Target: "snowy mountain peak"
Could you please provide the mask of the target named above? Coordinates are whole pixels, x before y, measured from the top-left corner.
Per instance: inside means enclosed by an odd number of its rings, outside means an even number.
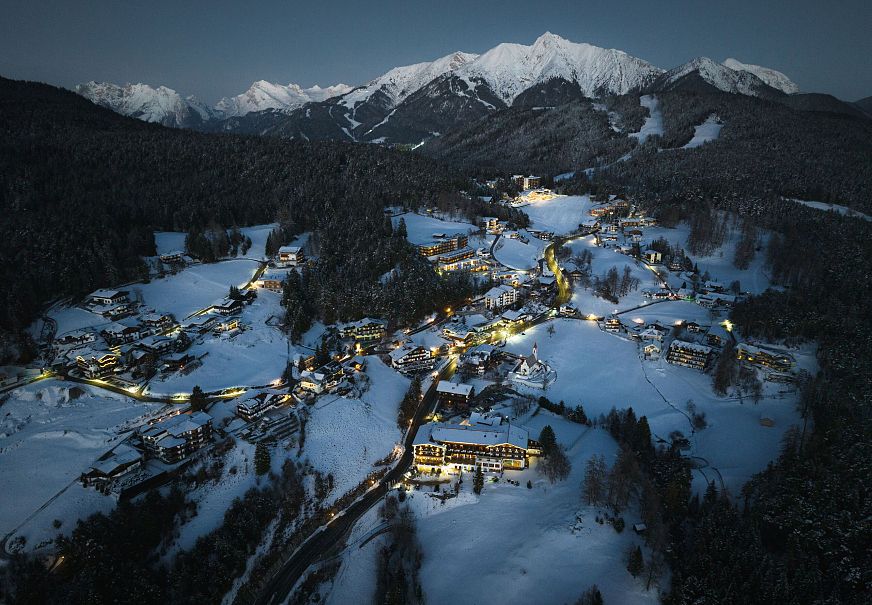
[[[707,57],[698,57],[663,74],[658,80],[658,89],[669,89],[685,77],[697,74],[703,81],[716,88],[725,92],[755,96],[759,96],[767,91],[774,92],[756,75],[748,71],[736,71]]]
[[[249,113],[271,109],[282,110],[293,110],[309,102],[325,100],[332,97],[344,94],[351,90],[350,86],[343,84],[339,84],[323,88],[318,85],[305,89],[294,83],[284,85],[272,83],[265,80],[258,80],[253,83],[246,92],[236,96],[223,98],[215,105],[215,111],[225,117],[243,116]]]
[[[458,75],[465,78],[479,78],[489,83],[497,95],[508,104],[523,91],[536,84],[554,78],[558,78],[577,83],[586,96],[595,96],[605,93],[621,94],[642,87],[663,71],[644,61],[617,50],[600,48],[586,43],[574,43],[550,32],[545,32],[531,46],[509,43],[500,44],[458,70]]]
[[[76,86],[75,91],[98,105],[109,108],[118,113],[144,121],[179,127],[209,119],[212,111],[194,97],[183,98],[173,89],[163,86],[153,87],[144,83],[119,85],[111,83],[90,81],[90,82]]]
[[[453,73],[472,60],[476,59],[478,55],[458,51],[430,62],[425,62],[394,68],[363,86],[344,96],[341,103],[351,108],[366,101],[377,92],[386,96],[391,107],[396,105],[435,79],[447,73]]]
[[[756,76],[766,84],[787,94],[794,94],[800,91],[799,87],[790,78],[780,71],[756,65],[743,63],[733,58],[728,58],[723,63],[723,65],[735,71],[742,71],[750,73]]]

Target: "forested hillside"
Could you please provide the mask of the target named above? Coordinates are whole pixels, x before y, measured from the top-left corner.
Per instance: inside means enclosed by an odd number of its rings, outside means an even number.
[[[627,186],[634,191],[668,195],[693,190],[739,196],[777,194],[845,204],[868,213],[872,205],[872,120],[833,113],[802,111],[752,97],[722,93],[675,92],[657,93],[664,122],[664,137],[653,137],[627,161],[615,161],[638,144],[625,133],[638,131],[647,112],[632,95],[606,99],[605,104],[622,132],[612,131],[606,111],[596,111],[587,99],[541,110],[512,108],[498,112],[425,144],[420,151],[471,171],[491,170],[552,175],[592,167],[610,166],[597,172],[592,181]],[[678,149],[692,139],[694,128],[714,113],[724,125],[718,140],[693,150]]]
[[[447,172],[429,159],[376,146],[300,142],[268,138],[202,134],[154,126],[116,115],[70,92],[45,85],[0,79],[0,207],[4,218],[0,225],[0,277],[4,286],[0,301],[0,328],[7,336],[29,324],[44,302],[141,277],[145,269],[139,256],[154,254],[152,229],[186,230],[213,224],[227,227],[280,220],[288,232],[315,230],[330,234],[331,249],[345,251],[343,277],[354,280],[359,287],[377,271],[388,271],[396,260],[387,252],[379,258],[385,223],[382,210],[385,205],[401,203],[413,205],[455,188]]]

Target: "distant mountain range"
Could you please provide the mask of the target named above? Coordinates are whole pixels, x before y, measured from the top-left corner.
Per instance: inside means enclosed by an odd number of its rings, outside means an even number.
[[[353,88],[344,84],[309,88],[258,81],[240,95],[223,98],[213,107],[162,86],[155,88],[144,84],[124,85],[91,82],[77,86],[75,91],[97,104],[127,116],[171,126],[202,130],[261,134],[313,140],[331,139],[366,142],[416,144],[506,107],[554,106],[576,99],[633,93],[677,90],[716,91],[760,97],[781,102],[799,109],[832,111],[865,115],[869,108],[845,103],[828,95],[801,95],[798,86],[780,71],[729,59],[720,64],[703,56],[667,71],[619,50],[601,48],[583,43],[574,43],[547,32],[530,45],[503,43],[480,55],[456,52],[433,61],[395,68],[364,85]]]

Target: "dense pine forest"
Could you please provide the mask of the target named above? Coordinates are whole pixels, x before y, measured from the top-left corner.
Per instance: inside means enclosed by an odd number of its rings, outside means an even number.
[[[610,183],[623,182],[630,192],[667,195],[694,190],[726,196],[769,195],[776,194],[848,205],[868,213],[872,210],[872,120],[842,114],[796,110],[774,102],[739,95],[677,91],[657,94],[664,123],[664,137],[651,137],[640,149],[625,133],[638,131],[647,115],[636,94],[607,98],[599,111],[587,100],[574,101],[557,107],[533,109],[515,108],[504,110],[446,134],[422,147],[421,151],[447,161],[461,169],[501,172],[519,172],[551,175],[593,167],[610,166],[600,174]],[[717,143],[692,150],[677,150],[692,138],[695,127],[712,115],[716,115],[724,125]],[[588,184],[582,173],[577,174],[575,191],[585,191]],[[635,148],[630,160],[618,160]]]
[[[279,220],[288,234],[310,230],[322,234],[323,279],[332,284],[332,298],[364,296],[379,275],[393,268],[406,253],[401,247],[388,245],[390,232],[383,215],[383,206],[397,204],[414,207],[456,187],[446,170],[424,157],[378,147],[335,143],[309,143],[268,138],[202,134],[165,128],[121,117],[70,92],[45,85],[0,79],[0,205],[5,219],[0,224],[3,293],[0,297],[0,328],[7,357],[17,350],[9,345],[36,316],[46,302],[143,277],[146,269],[140,257],[155,254],[152,230],[189,230],[215,225],[226,228]],[[335,309],[327,296],[318,309],[330,317],[348,317],[363,307],[358,303]],[[396,289],[424,301],[425,289]],[[420,309],[420,304],[405,305],[402,299],[393,301],[401,308]],[[412,269],[398,277],[417,275]]]

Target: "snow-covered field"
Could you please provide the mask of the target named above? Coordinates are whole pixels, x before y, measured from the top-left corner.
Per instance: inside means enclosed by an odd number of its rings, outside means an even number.
[[[154,235],[157,254],[159,256],[173,252],[185,250],[185,245],[186,233],[182,232],[155,232]]]
[[[327,395],[319,398],[306,425],[306,435],[302,455],[324,474],[333,473],[335,487],[331,500],[341,495],[358,484],[373,468],[374,463],[388,455],[401,439],[401,434],[396,424],[399,403],[409,386],[409,380],[387,366],[375,356],[367,356],[366,373],[371,382],[369,390],[358,399]]]
[[[623,275],[624,268],[629,267],[633,277],[638,279],[640,283],[638,288],[620,299],[617,304],[595,295],[591,289],[585,289],[580,284],[575,285],[571,302],[583,315],[594,314],[601,317],[617,311],[624,311],[650,302],[643,297],[642,290],[647,289],[658,289],[660,284],[655,275],[645,264],[637,261],[633,258],[617,251],[596,246],[594,236],[587,236],[568,243],[567,245],[572,251],[573,256],[580,254],[582,250],[589,250],[593,256],[591,267],[593,276],[604,276],[611,267],[616,267],[619,277]]]
[[[587,212],[591,206],[590,196],[567,196],[559,195],[550,200],[534,201],[520,208],[529,216],[533,228],[552,232],[556,235],[565,235],[577,230],[580,223],[588,219]]]
[[[510,268],[520,270],[529,270],[535,268],[549,242],[537,238],[522,230],[520,234],[528,240],[527,244],[519,240],[501,236],[494,249],[494,257],[497,261]]]
[[[190,266],[176,274],[153,280],[147,284],[136,284],[130,288],[133,292],[140,293],[144,304],[159,311],[171,313],[180,321],[195,312],[227,296],[231,285],[240,286],[246,284],[256,272],[259,265],[251,260],[240,259],[208,264],[198,264]]]
[[[423,244],[433,241],[433,235],[439,233],[449,236],[460,234],[466,234],[472,231],[477,231],[478,227],[469,223],[444,220],[439,218],[412,213],[406,213],[401,215],[392,217],[393,226],[397,226],[401,218],[405,221],[407,230],[407,240],[413,244]]]
[[[681,148],[683,149],[690,149],[698,147],[708,142],[718,139],[723,126],[719,121],[717,116],[711,115],[703,123],[695,127],[695,133],[691,140]]]
[[[647,415],[654,436],[666,438],[672,430],[679,430],[692,439],[693,454],[707,459],[710,465],[719,469],[728,488],[736,495],[742,484],[776,457],[784,430],[800,421],[795,408],[797,397],[794,393],[778,394],[783,385],[766,383],[763,400],[757,404],[716,396],[711,388],[711,376],[694,370],[665,363],[665,356],[658,361],[641,361],[637,343],[602,331],[594,322],[564,319],[554,321],[554,336],[547,335],[547,326],[541,325],[509,338],[506,349],[516,354],[529,354],[534,343],[538,344],[540,357],[557,372],[557,380],[543,392],[529,388],[529,393],[535,396],[543,395],[556,402],[563,400],[569,406],[582,404],[589,417],[607,413],[613,406],[619,409],[632,407],[638,416]],[[691,430],[684,406],[690,398],[709,418],[709,427],[690,436]],[[687,318],[691,303],[664,303],[653,305],[662,321],[671,324],[669,312],[675,312],[674,319]],[[792,351],[801,367],[813,370],[815,366],[812,350]],[[768,428],[758,424],[763,417],[773,419],[774,427]],[[702,473],[696,473],[697,488],[704,487]]]
[[[0,492],[6,495],[0,511],[0,531],[4,535],[24,523],[16,535],[27,538],[26,548],[32,548],[42,541],[53,538],[58,531],[52,527],[53,519],[60,519],[63,523],[60,531],[71,531],[77,518],[115,506],[115,500],[77,485],[77,479],[93,462],[120,442],[118,433],[136,427],[164,406],[140,403],[125,397],[99,391],[98,395],[93,394],[91,388],[57,381],[42,381],[13,391],[0,410]],[[60,493],[56,499],[28,521],[28,517]],[[85,392],[78,397],[70,398],[70,388]]]
[[[661,136],[664,134],[663,123],[663,118],[659,108],[659,102],[654,95],[644,95],[640,97],[640,104],[648,109],[649,114],[638,133],[630,133],[629,136],[637,138],[641,145],[651,136]]]
[[[269,318],[281,318],[284,311],[280,304],[280,294],[262,290],[253,303],[244,307],[239,320],[246,328],[235,336],[206,334],[202,342],[198,341],[186,352],[196,357],[204,356],[202,365],[187,374],[175,373],[163,381],[153,380],[149,386],[149,393],[172,394],[178,392],[189,393],[196,384],[207,392],[235,386],[264,386],[281,377],[288,359],[288,346],[286,336],[277,328],[266,324]],[[291,346],[291,357],[298,351]]]

